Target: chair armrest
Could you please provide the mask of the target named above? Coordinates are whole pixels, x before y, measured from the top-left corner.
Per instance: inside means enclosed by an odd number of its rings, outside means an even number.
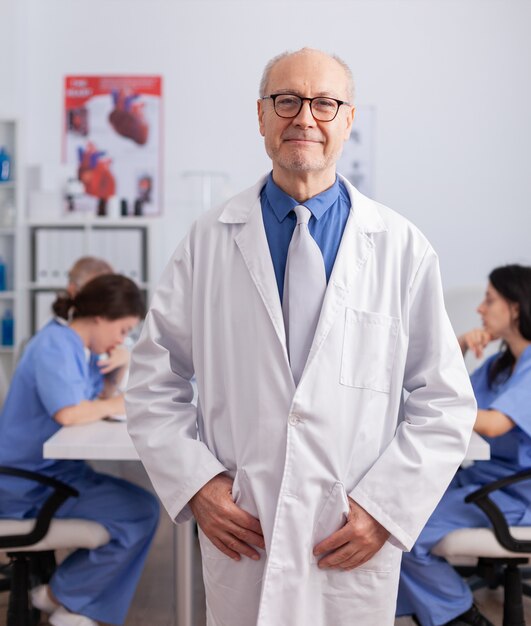
[[[52,518],[59,507],[70,497],[76,497],[80,494],[77,490],[58,480],[38,473],[12,467],[0,466],[0,474],[33,481],[49,487],[53,488],[53,491],[43,504],[39,511],[33,528],[29,533],[18,535],[0,536],[0,548],[4,549],[29,546],[36,543],[42,539],[48,531]]]
[[[524,541],[516,539],[511,533],[505,517],[499,508],[489,497],[490,493],[508,486],[531,478],[531,470],[525,470],[492,482],[471,493],[465,497],[465,502],[474,504],[480,508],[488,517],[492,525],[496,538],[501,545],[508,550],[518,553],[531,553],[531,541]]]

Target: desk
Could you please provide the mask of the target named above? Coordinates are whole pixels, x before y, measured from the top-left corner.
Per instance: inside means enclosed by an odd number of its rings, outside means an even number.
[[[57,459],[115,460],[140,460],[129,436],[124,422],[113,422],[104,420],[84,425],[63,427],[58,432],[45,442],[43,452],[44,458]],[[466,455],[466,460],[488,460],[490,456],[490,446],[478,433],[473,432]]]
[[[140,460],[129,436],[124,422],[115,422],[103,420],[83,425],[64,427],[45,442],[43,450],[44,458],[56,459],[113,460]],[[174,620],[175,626],[193,626],[192,586],[193,578],[193,526],[191,522],[174,526],[174,581],[175,591]]]
[[[43,454],[45,458],[60,459],[114,460],[140,460],[128,433],[124,422],[99,421],[84,425],[64,427],[44,443]],[[192,553],[193,537],[192,524],[188,522],[174,527],[174,535],[175,549],[174,553],[175,609],[175,626],[192,626],[192,601],[193,557]],[[466,455],[466,460],[488,460],[490,456],[489,444],[474,431]]]
[[[469,461],[480,460],[490,460],[490,447],[487,441],[477,433],[473,430],[465,458],[465,460]]]
[[[128,434],[125,422],[117,422],[101,420],[90,424],[63,427],[44,443],[43,454],[44,458],[54,459],[117,460],[139,460],[139,457]]]

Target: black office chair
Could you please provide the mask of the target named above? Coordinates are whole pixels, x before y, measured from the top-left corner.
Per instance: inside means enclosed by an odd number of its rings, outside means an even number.
[[[110,537],[106,529],[99,523],[82,519],[54,519],[54,514],[67,498],[80,495],[77,490],[53,478],[37,473],[10,467],[0,466],[0,474],[33,481],[52,488],[52,492],[44,503],[35,519],[0,519],[0,552],[5,552],[9,558],[10,564],[3,574],[7,574],[0,582],[0,591],[10,591],[6,626],[36,626],[40,617],[40,612],[29,605],[29,589],[34,585],[48,582],[55,568],[55,550],[78,548],[94,549],[108,542]]]
[[[523,576],[521,566],[529,563],[531,556],[531,527],[509,527],[503,514],[496,504],[488,497],[490,493],[527,479],[531,478],[531,470],[526,470],[501,479],[494,481],[470,494],[465,498],[465,502],[474,504],[483,510],[492,525],[492,529],[488,528],[466,528],[455,530],[444,537],[431,552],[454,562],[461,557],[473,557],[478,559],[476,566],[457,566],[456,569],[464,576],[468,578],[470,586],[474,590],[486,585],[492,589],[500,585],[504,587],[503,626],[526,626],[524,615],[523,595],[531,596],[531,587],[523,582],[522,578],[527,578],[530,573],[524,567]]]

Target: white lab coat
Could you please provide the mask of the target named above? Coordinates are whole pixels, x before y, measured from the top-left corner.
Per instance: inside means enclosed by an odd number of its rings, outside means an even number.
[[[384,626],[393,624],[401,551],[410,549],[465,454],[477,408],[457,342],[445,312],[436,255],[422,234],[404,218],[363,196],[345,180],[353,204],[329,283],[313,344],[300,383],[296,389],[288,361],[281,305],[263,224],[259,194],[266,179],[201,217],[178,247],[164,273],[133,354],[127,404],[129,431],[156,489],[171,516],[178,522],[191,518],[187,501],[214,475],[227,471],[234,479],[233,494],[238,505],[260,519],[267,548],[260,561],[228,559],[200,532],[209,626],[336,626],[341,625]],[[312,552],[313,546],[344,524],[348,510],[348,494],[390,531],[392,537],[371,560],[351,572],[319,570]],[[192,406],[192,374],[197,377],[198,407]]]

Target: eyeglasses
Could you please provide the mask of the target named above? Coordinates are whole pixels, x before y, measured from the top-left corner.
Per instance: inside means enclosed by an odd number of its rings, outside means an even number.
[[[284,94],[273,94],[261,98],[262,100],[270,98],[273,102],[275,112],[279,117],[288,119],[297,117],[302,108],[304,101],[308,101],[312,115],[316,121],[331,122],[336,116],[340,106],[349,103],[345,101],[327,97],[304,98],[293,94]]]

